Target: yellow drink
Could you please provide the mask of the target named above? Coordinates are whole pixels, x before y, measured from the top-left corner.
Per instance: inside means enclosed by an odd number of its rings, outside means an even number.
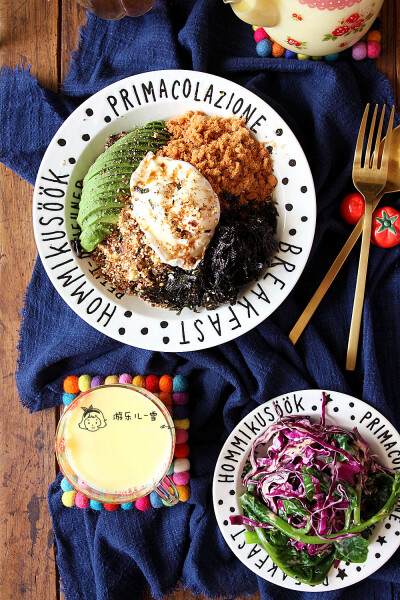
[[[101,494],[113,495],[112,501],[119,495],[140,497],[155,488],[166,474],[172,459],[175,439],[172,422],[165,408],[157,399],[150,399],[151,395],[144,391],[137,391],[133,386],[113,385],[96,388],[80,396],[66,412],[60,425],[61,430],[57,437],[58,456],[61,467],[67,477],[71,479],[71,472],[78,481],[77,488],[83,485]],[[74,486],[77,481],[70,481]]]

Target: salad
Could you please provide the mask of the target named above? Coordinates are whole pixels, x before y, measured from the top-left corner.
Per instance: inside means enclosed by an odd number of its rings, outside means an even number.
[[[273,424],[254,442],[250,455],[250,466],[242,481],[247,491],[239,498],[244,514],[230,517],[231,523],[250,527],[246,535],[246,543],[258,543],[266,550],[273,561],[288,575],[304,583],[315,585],[322,583],[333,565],[337,567],[340,561],[364,563],[368,555],[370,527],[385,518],[395,509],[400,497],[400,474],[380,465],[357,430],[349,432],[338,426],[325,424],[326,397],[323,393],[322,415],[319,423],[312,423],[308,417],[293,416],[281,418]],[[268,445],[266,452],[257,452],[264,445]]]

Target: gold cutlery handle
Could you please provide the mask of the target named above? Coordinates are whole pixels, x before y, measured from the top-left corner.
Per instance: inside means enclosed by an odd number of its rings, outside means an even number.
[[[356,364],[359,339],[364,300],[365,289],[369,255],[372,224],[373,202],[369,201],[365,197],[365,209],[363,223],[363,227],[361,247],[356,285],[351,323],[348,344],[346,363],[346,370],[354,371]]]
[[[326,293],[351,251],[361,234],[363,229],[363,218],[361,218],[355,227],[321,283],[304,310],[289,334],[289,338],[295,345]],[[380,193],[374,201],[373,210],[377,207],[384,193]]]

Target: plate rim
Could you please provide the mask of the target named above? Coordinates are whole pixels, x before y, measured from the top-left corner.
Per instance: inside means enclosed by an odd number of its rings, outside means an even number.
[[[258,326],[274,312],[289,296],[298,282],[306,266],[315,239],[317,208],[315,186],[310,166],[302,146],[290,127],[274,108],[254,92],[235,82],[217,75],[183,69],[166,69],[132,75],[114,82],[96,92],[79,105],[67,118],[55,133],[47,147],[39,168],[35,182],[32,205],[32,217],[35,241],[42,264],[55,290],[72,310],[89,325],[110,338],[127,345],[153,351],[176,352],[201,350],[215,347],[236,339]],[[206,343],[194,340],[187,346],[182,347],[174,341],[167,347],[162,345],[162,336],[150,336],[129,340],[121,338],[114,332],[91,320],[80,309],[79,304],[75,304],[67,293],[62,293],[61,284],[57,284],[57,279],[45,259],[45,249],[40,238],[39,220],[35,206],[38,197],[40,180],[47,166],[51,166],[51,150],[58,144],[56,140],[73,119],[79,119],[79,115],[91,104],[101,98],[113,87],[141,81],[145,77],[172,77],[174,74],[190,78],[206,78],[215,83],[219,82],[244,93],[246,98],[264,106],[268,115],[281,122],[294,140],[296,157],[301,157],[310,197],[307,206],[307,212],[312,232],[306,237],[302,257],[302,262],[295,276],[288,281],[282,298],[272,310],[260,310],[260,316],[242,323],[238,334],[232,329],[219,336],[215,332],[209,335]],[[199,313],[192,312],[192,319],[187,319],[182,313],[182,321],[191,324],[195,319],[194,315],[199,314],[207,315],[207,312]],[[118,311],[128,310],[121,306],[113,299],[107,299],[103,293],[103,298],[114,303]],[[148,320],[160,323],[162,319],[148,315]],[[257,282],[247,283],[248,291],[254,288]],[[216,310],[229,310],[230,305],[226,304]],[[139,108],[136,106],[120,116],[134,112]],[[147,106],[150,112],[158,104],[152,103]],[[75,256],[71,255],[75,265],[81,268]],[[95,135],[99,134],[106,125],[97,128]],[[133,310],[133,315],[140,319],[144,317]],[[67,233],[68,226],[66,221],[63,227]],[[166,310],[166,320],[171,312]],[[115,117],[112,122],[118,121],[119,117]],[[85,274],[86,280],[90,283],[89,277]],[[217,311],[210,311],[211,317]],[[280,218],[286,219],[286,214]],[[83,150],[79,154],[78,161],[83,151]],[[71,176],[68,187],[72,180]]]
[[[397,441],[400,442],[400,433],[397,429],[378,409],[364,401],[349,394],[332,390],[315,388],[296,390],[284,393],[269,399],[256,407],[244,417],[240,421],[229,434],[222,447],[216,462],[213,476],[212,489],[213,508],[218,527],[225,542],[231,551],[240,562],[254,573],[269,583],[295,591],[319,593],[332,591],[350,586],[360,582],[380,569],[393,555],[400,548],[400,534],[397,543],[388,544],[389,553],[384,562],[375,568],[369,569],[367,573],[359,572],[356,579],[352,578],[347,584],[346,580],[342,580],[335,585],[325,586],[319,583],[316,587],[301,582],[301,589],[295,586],[295,579],[288,576],[281,582],[265,577],[266,573],[262,572],[243,560],[230,540],[223,527],[223,520],[220,515],[217,494],[218,487],[217,476],[218,467],[233,437],[243,425],[246,420],[250,418],[264,406],[285,399],[285,397],[309,393],[330,394],[337,396],[340,400],[345,399],[350,402],[354,402],[354,411],[364,407],[368,410],[372,409],[374,413],[371,417],[379,416],[387,422],[397,435]],[[248,440],[242,457],[247,456],[249,446],[253,440]],[[236,478],[236,473],[243,461],[243,457],[233,471]],[[374,565],[374,557],[370,556],[363,565],[367,565],[369,559]],[[257,437],[269,426],[263,427]],[[382,525],[389,516],[377,524]],[[265,555],[269,557],[266,551],[260,546]],[[306,415],[306,412],[292,414]],[[237,484],[234,480],[232,488]],[[237,499],[237,492],[233,498]]]

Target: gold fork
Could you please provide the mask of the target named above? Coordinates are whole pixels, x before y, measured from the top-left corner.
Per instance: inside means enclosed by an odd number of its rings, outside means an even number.
[[[363,195],[365,202],[362,239],[357,278],[346,360],[346,370],[355,370],[363,306],[371,235],[373,205],[375,199],[383,189],[387,181],[388,171],[389,154],[394,115],[394,106],[392,108],[380,165],[378,165],[379,149],[385,111],[385,104],[383,107],[377,133],[376,135],[373,162],[371,152],[376,120],[378,104],[375,108],[370,128],[364,162],[362,160],[364,138],[369,110],[369,103],[365,109],[358,136],[353,165],[353,182],[358,191]]]

